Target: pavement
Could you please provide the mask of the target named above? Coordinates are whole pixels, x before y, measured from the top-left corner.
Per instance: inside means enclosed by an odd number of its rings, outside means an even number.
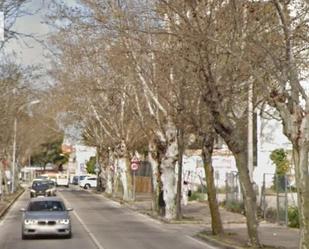
[[[160,220],[170,226],[176,225],[181,227],[182,232],[186,233],[191,236],[194,236],[207,241],[220,248],[251,248],[248,245],[248,238],[246,226],[246,217],[241,214],[227,211],[223,208],[220,208],[220,213],[224,228],[225,234],[224,236],[215,236],[211,235],[211,221],[209,208],[207,202],[189,201],[188,205],[182,207],[183,220],[179,221],[166,222],[162,217],[153,217],[151,210],[151,197],[149,194],[137,193],[136,196],[135,202],[125,203],[120,201],[120,199],[115,198],[113,199],[120,202],[133,210]],[[261,243],[265,248],[297,249],[299,241],[299,229],[292,228],[264,221],[260,221],[259,230],[259,235]]]
[[[0,219],[5,215],[8,210],[15,201],[15,200],[19,198],[20,195],[24,192],[24,188],[21,188],[18,190],[13,194],[7,195],[9,196],[4,196],[0,202]]]

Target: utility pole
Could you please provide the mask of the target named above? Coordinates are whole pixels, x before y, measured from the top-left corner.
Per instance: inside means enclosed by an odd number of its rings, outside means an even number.
[[[14,122],[13,139],[13,144],[12,161],[12,166],[11,183],[11,193],[14,193],[15,191],[15,178],[16,162],[16,142],[17,126],[17,118],[15,115]]]
[[[248,98],[248,135],[247,144],[248,162],[248,166],[249,174],[251,182],[253,182],[253,110],[254,112],[253,103],[253,83],[251,79],[249,83]]]
[[[17,128],[17,121],[19,112],[27,105],[29,106],[35,104],[40,103],[40,100],[35,100],[20,106],[15,115],[14,119],[13,136],[13,143],[12,160],[12,166],[11,183],[11,193],[14,193],[15,191],[15,180],[16,162],[16,146]]]

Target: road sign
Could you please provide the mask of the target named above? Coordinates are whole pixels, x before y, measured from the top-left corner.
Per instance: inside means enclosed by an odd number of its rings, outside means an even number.
[[[134,172],[135,171],[139,168],[140,161],[136,156],[133,156],[132,160],[131,158],[131,168]]]
[[[131,163],[131,168],[133,171],[138,170],[139,166],[139,164],[137,163]]]

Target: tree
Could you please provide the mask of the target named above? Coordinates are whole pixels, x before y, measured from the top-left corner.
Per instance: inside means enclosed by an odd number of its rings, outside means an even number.
[[[3,10],[4,16],[4,41],[0,41],[0,49],[4,49],[3,48],[7,42],[8,43],[11,39],[19,39],[25,37],[32,37],[32,35],[19,33],[15,30],[14,29],[14,25],[17,19],[25,15],[29,15],[29,12],[23,11],[23,7],[28,3],[31,2],[28,0],[4,0],[0,2],[0,8],[2,12]]]
[[[87,172],[90,174],[95,174],[96,157],[97,156],[92,156],[94,157],[90,157],[90,158],[87,162],[86,164],[87,168]]]
[[[259,56],[252,58],[251,62],[254,75],[258,84],[264,88],[264,96],[268,96],[268,103],[278,111],[282,120],[283,132],[291,142],[293,149],[293,157],[295,168],[298,197],[298,203],[300,218],[300,232],[301,236],[299,248],[309,248],[309,198],[308,159],[309,142],[308,131],[309,117],[308,115],[309,107],[307,83],[308,73],[308,10],[308,4],[302,1],[298,2],[284,2],[273,0],[268,5],[268,13],[267,18],[259,21],[260,33],[259,40],[251,40],[252,47]],[[251,12],[258,16],[260,11],[256,8]]]
[[[290,164],[288,159],[287,158],[287,152],[284,151],[284,149],[277,149],[273,151],[272,150],[270,157],[270,158],[276,166],[275,174],[274,179],[274,186],[277,191],[284,191],[286,187],[286,174],[290,168]]]
[[[57,140],[52,142],[48,142],[40,145],[40,150],[35,153],[31,158],[33,164],[42,166],[45,171],[45,167],[47,163],[51,163],[58,166],[59,167],[64,164],[68,162],[68,156],[62,155],[62,151],[61,147],[62,143],[62,138],[61,140]]]
[[[256,197],[253,187],[253,182],[250,176],[247,165],[247,129],[248,111],[247,107],[248,91],[251,80],[250,76],[247,72],[246,55],[246,35],[245,31],[249,23],[245,17],[246,9],[242,3],[219,1],[200,2],[188,1],[186,5],[182,5],[176,1],[171,2],[161,1],[167,6],[173,14],[178,16],[178,21],[173,23],[173,31],[175,36],[182,41],[187,43],[187,49],[181,54],[194,68],[196,82],[203,96],[203,100],[205,104],[209,109],[212,117],[214,129],[225,141],[227,145],[234,155],[240,177],[241,186],[246,210],[248,233],[252,247],[260,247],[257,216]]]

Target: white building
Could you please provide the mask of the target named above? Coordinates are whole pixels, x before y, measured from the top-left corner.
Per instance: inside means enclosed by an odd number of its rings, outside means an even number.
[[[269,118],[269,119],[258,116],[257,121],[257,134],[258,138],[257,151],[257,166],[254,168],[253,179],[260,188],[263,184],[263,179],[265,174],[265,181],[266,187],[271,187],[273,179],[272,176],[275,172],[276,168],[270,159],[270,155],[273,150],[282,148],[285,150],[291,150],[292,148],[291,144],[287,138],[283,133],[283,128],[281,122],[276,120],[273,118]]]
[[[205,185],[205,172],[203,163],[201,155],[201,150],[195,150],[193,151],[187,150],[183,158],[183,179],[187,181],[196,186],[201,184]],[[237,172],[235,160],[231,152],[225,148],[220,150],[215,150],[213,153],[212,162],[214,170],[215,184],[219,189],[225,187],[226,175],[229,173]]]
[[[260,189],[262,187],[264,178],[265,180],[266,187],[270,187],[273,183],[273,175],[276,169],[270,158],[271,152],[276,149],[282,148],[286,150],[291,150],[291,144],[283,133],[281,122],[278,121],[273,118],[267,118],[257,117],[257,165],[254,166],[253,179]],[[226,182],[226,175],[229,173],[237,173],[236,163],[232,153],[227,148],[223,146],[222,149],[214,150],[212,160],[214,171],[215,183],[218,188],[224,187]],[[201,154],[201,150],[197,150],[195,151],[186,151],[186,154],[183,159],[183,172],[184,179],[187,179],[195,185],[201,185],[201,179],[205,179],[205,174]]]
[[[88,173],[87,172],[86,167],[86,163],[89,161],[90,157],[96,156],[96,149],[97,148],[88,146],[76,144],[77,145],[73,145],[74,151],[72,159],[69,162],[69,167],[70,171],[73,169],[75,169],[74,175],[80,175]]]

